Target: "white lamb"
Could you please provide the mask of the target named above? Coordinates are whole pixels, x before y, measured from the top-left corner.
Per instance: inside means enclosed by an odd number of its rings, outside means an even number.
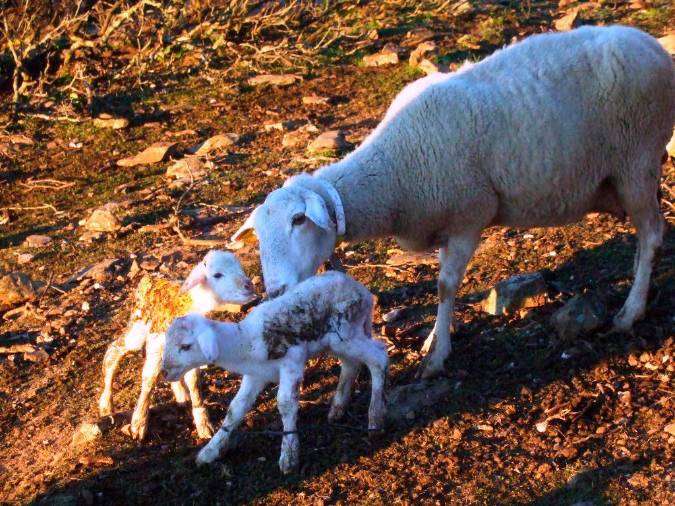
[[[104,386],[99,402],[99,412],[102,417],[112,414],[112,386],[115,373],[123,356],[132,351],[139,351],[145,345],[146,356],[142,374],[142,389],[132,416],[130,431],[133,439],[144,440],[147,430],[150,396],[160,371],[166,329],[174,318],[193,312],[204,314],[226,303],[243,304],[252,300],[255,296],[253,285],[244,272],[237,258],[231,253],[220,251],[210,251],[200,263],[193,269],[183,285],[147,275],[142,278],[135,293],[135,303],[126,332],[109,345],[103,362]],[[213,433],[199,390],[199,369],[192,369],[171,382],[171,387],[178,403],[185,404],[190,397],[194,422],[199,438],[209,438]]]
[[[374,430],[382,428],[384,413],[383,391],[388,361],[384,345],[371,339],[372,295],[365,287],[345,274],[330,272],[306,280],[282,296],[257,306],[239,324],[211,321],[199,315],[191,314],[173,321],[167,333],[162,372],[169,381],[176,381],[187,371],[205,364],[214,364],[243,376],[240,388],[230,405],[221,428],[197,456],[198,465],[213,462],[229,444],[231,433],[237,428],[263,388],[269,383],[279,383],[277,401],[283,424],[283,435],[279,465],[282,473],[288,473],[297,465],[299,457],[299,440],[296,429],[298,406],[298,388],[302,382],[306,361],[326,349],[341,360],[341,374],[328,416],[330,421],[338,420],[343,415],[351,397],[352,386],[362,362],[369,368],[372,381],[368,428]]]
[[[267,294],[277,296],[314,273],[340,240],[355,241],[393,235],[403,247],[417,251],[440,247],[439,303],[436,324],[423,348],[429,352],[420,371],[422,378],[440,373],[451,348],[450,332],[456,292],[484,228],[496,225],[515,227],[555,226],[576,222],[591,210],[630,216],[637,230],[639,244],[635,265],[635,281],[626,302],[614,320],[614,330],[627,331],[644,315],[648,286],[664,230],[657,194],[661,172],[660,161],[672,130],[675,113],[675,74],[672,60],[655,39],[637,29],[618,27],[585,27],[565,33],[534,35],[454,74],[430,76],[409,85],[393,102],[383,121],[360,147],[342,160],[310,174],[298,175],[267,197],[232,238],[236,241],[247,241],[256,231]]]

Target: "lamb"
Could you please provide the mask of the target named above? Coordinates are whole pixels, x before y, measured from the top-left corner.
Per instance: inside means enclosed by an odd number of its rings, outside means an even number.
[[[257,235],[265,284],[269,296],[277,296],[314,273],[342,239],[352,242],[393,235],[406,250],[440,248],[439,303],[435,326],[422,348],[428,352],[418,374],[424,378],[439,374],[451,349],[450,331],[456,292],[484,228],[492,226],[527,227],[558,226],[578,221],[592,210],[631,217],[638,236],[634,283],[623,307],[613,320],[613,331],[627,331],[644,315],[650,279],[665,228],[658,201],[661,156],[672,131],[675,114],[675,71],[670,57],[653,38],[635,28],[619,27],[585,27],[565,33],[534,35],[454,74],[431,76],[411,84],[396,98],[384,120],[356,150],[343,159],[311,174],[296,175],[266,197],[232,238],[240,244]]]
[[[103,364],[104,386],[99,402],[99,412],[102,417],[112,414],[112,383],[122,357],[133,351],[138,351],[145,345],[146,357],[142,373],[142,388],[131,419],[130,432],[133,439],[144,440],[147,431],[150,396],[160,371],[162,352],[164,347],[166,330],[173,319],[191,312],[205,314],[225,303],[244,304],[255,298],[253,285],[244,272],[240,263],[232,253],[220,251],[209,251],[201,263],[194,267],[183,285],[147,275],[142,278],[135,293],[135,304],[126,332],[110,344],[105,354]],[[192,405],[192,413],[198,436],[204,439],[211,437],[213,433],[199,390],[199,369],[192,369],[171,382],[171,386],[177,402],[184,405],[190,397]]]
[[[367,288],[345,274],[332,271],[305,280],[284,295],[255,307],[240,324],[218,322],[193,314],[176,319],[168,329],[162,369],[168,381],[176,381],[188,370],[207,364],[214,364],[243,376],[240,388],[230,405],[221,428],[198,454],[196,461],[198,465],[211,463],[229,446],[231,434],[239,425],[261,391],[269,383],[279,383],[277,401],[283,424],[283,435],[279,465],[284,474],[291,472],[299,462],[299,440],[296,428],[298,408],[298,388],[302,382],[306,361],[326,349],[340,359],[341,369],[337,390],[332,400],[328,417],[331,422],[342,418],[351,397],[352,387],[362,362],[369,368],[372,382],[368,428],[374,430],[382,429],[384,414],[383,396],[388,360],[383,343],[371,339],[373,298]]]

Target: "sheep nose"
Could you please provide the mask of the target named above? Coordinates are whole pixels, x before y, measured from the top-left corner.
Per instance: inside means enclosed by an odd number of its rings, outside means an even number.
[[[255,289],[253,284],[251,280],[247,279],[246,278],[243,282],[243,288],[247,291],[253,293],[255,292]]]
[[[276,298],[281,295],[285,293],[287,289],[287,285],[284,284],[277,287],[275,287],[271,289],[267,292],[269,298],[272,299]]]

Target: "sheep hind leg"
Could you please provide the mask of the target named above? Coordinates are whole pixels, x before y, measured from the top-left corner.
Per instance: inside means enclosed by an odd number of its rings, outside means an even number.
[[[460,236],[451,236],[446,245],[440,249],[440,269],[438,285],[439,304],[436,321],[433,329],[424,344],[423,349],[428,351],[417,373],[417,378],[427,379],[438,375],[444,370],[444,362],[452,350],[450,331],[452,324],[456,293],[462,280],[467,266],[478,244],[480,237],[480,231],[473,233],[466,233]]]
[[[240,387],[237,393],[229,405],[225,419],[221,427],[204,447],[199,452],[196,458],[196,464],[199,466],[211,463],[217,459],[222,452],[227,450],[230,440],[232,432],[238,427],[246,414],[250,410],[259,394],[266,385],[266,382],[257,377],[248,375],[244,375],[242,379]]]
[[[213,434],[214,430],[209,421],[208,412],[204,404],[199,386],[200,374],[199,369],[195,368],[187,372],[183,378],[188,388],[192,406],[192,415],[199,439],[209,439]]]
[[[103,362],[103,370],[104,382],[103,390],[99,399],[98,407],[100,416],[107,416],[111,415],[113,410],[112,397],[112,390],[114,378],[122,358],[131,351],[124,345],[124,339],[117,339],[111,343],[106,351]]]
[[[148,339],[146,346],[146,357],[142,372],[142,384],[141,391],[132,416],[130,427],[130,433],[132,438],[140,441],[144,440],[147,432],[150,398],[160,372],[162,359],[162,351],[164,339],[155,337],[155,339]]]
[[[332,400],[328,416],[328,421],[332,423],[340,420],[343,416],[350,402],[354,383],[358,375],[361,364],[356,360],[343,355],[340,356],[341,370],[337,388]]]
[[[644,316],[651,276],[657,262],[660,249],[663,241],[664,223],[656,197],[633,201],[628,197],[626,207],[636,229],[638,238],[638,243],[636,255],[636,265],[634,283],[622,308],[613,320],[613,331],[622,332],[630,332],[634,323]]]
[[[368,427],[370,431],[378,431],[383,428],[385,412],[385,390],[387,381],[388,357],[383,343],[374,340],[369,336],[364,334],[355,336],[352,340],[344,341],[337,340],[330,345],[336,354],[348,357],[353,361],[363,363],[368,367],[371,378],[371,396],[368,415],[369,416]]]

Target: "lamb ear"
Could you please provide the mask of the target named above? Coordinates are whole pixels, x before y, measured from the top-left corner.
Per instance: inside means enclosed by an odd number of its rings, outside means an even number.
[[[324,201],[316,192],[309,192],[305,198],[305,216],[321,228],[328,230],[334,229],[335,225],[329,215],[328,210]]]
[[[193,288],[197,285],[201,283],[206,282],[207,273],[206,268],[204,262],[199,262],[192,270],[187,278],[181,286],[179,292],[181,294],[186,292]]]
[[[209,324],[203,324],[205,325],[200,325],[196,337],[202,351],[208,363],[213,363],[218,358],[219,350],[217,342],[217,338],[215,333]]]
[[[255,216],[258,210],[257,206],[247,218],[245,221],[232,237],[231,240],[234,243],[250,244],[254,244],[256,240],[254,225]],[[232,249],[237,249],[236,247]]]

